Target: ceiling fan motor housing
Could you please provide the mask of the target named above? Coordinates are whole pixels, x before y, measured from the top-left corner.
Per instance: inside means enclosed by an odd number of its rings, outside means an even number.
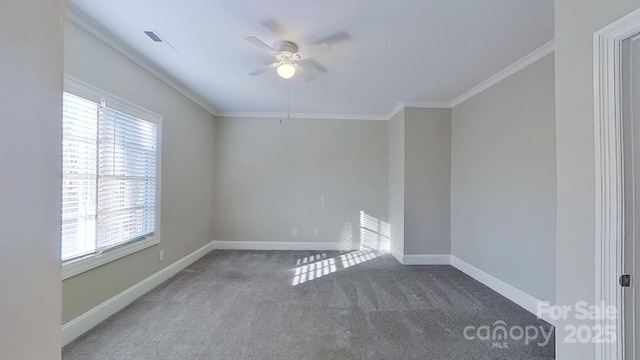
[[[298,50],[297,46],[293,43],[288,41],[284,41],[280,43],[279,48],[279,55],[286,58],[291,58]]]

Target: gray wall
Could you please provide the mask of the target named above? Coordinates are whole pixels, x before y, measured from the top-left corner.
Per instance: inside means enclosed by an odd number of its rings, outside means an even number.
[[[453,110],[451,188],[451,201],[452,255],[541,300],[554,301],[555,255],[555,209],[556,195],[555,171],[554,56],[550,55],[457,106]]]
[[[152,247],[63,281],[63,323],[68,321],[205,245],[213,240],[213,189],[214,117],[203,109],[77,26],[66,21],[64,71],[79,79],[159,114],[163,116],[161,215],[161,244]],[[158,253],[163,248],[165,256],[164,262],[159,262]]]
[[[450,178],[451,156],[451,109],[405,108],[405,140],[404,221],[404,255],[441,254],[450,254],[451,249],[450,232]]]
[[[2,95],[0,110],[0,219],[0,290],[0,359],[60,359],[60,267],[59,258],[61,162],[61,123],[62,57],[62,3],[58,1],[29,1],[5,1],[0,4],[0,91]]]
[[[595,207],[594,156],[593,71],[593,33],[611,22],[640,7],[640,0],[618,0],[610,1],[588,0],[581,1],[555,0],[556,91],[557,187],[556,300],[558,304],[573,305],[578,301],[592,302],[595,296],[594,221]],[[557,328],[556,347],[558,358],[573,359],[594,359],[595,350],[594,344],[565,344],[562,340],[567,334],[562,321]]]
[[[214,194],[214,239],[222,241],[304,242],[340,243],[345,248],[357,247],[360,239],[360,211],[387,223],[387,162],[388,156],[387,121],[369,121],[293,119],[239,118],[217,118],[216,123],[216,139],[215,143],[216,175]],[[292,235],[292,229],[298,229],[298,235]],[[313,236],[313,230],[318,230],[318,235]]]
[[[389,195],[388,202],[391,231],[391,250],[395,257],[402,262],[402,255],[429,255],[450,253],[450,211],[451,109],[403,108],[389,120]]]
[[[391,231],[391,252],[402,261],[401,257],[404,253],[405,207],[405,109],[402,109],[390,119],[388,126],[389,150],[388,183],[388,202],[389,220]]]

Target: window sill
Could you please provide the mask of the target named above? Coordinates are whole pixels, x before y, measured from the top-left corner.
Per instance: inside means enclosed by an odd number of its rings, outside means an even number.
[[[147,239],[142,240],[110,250],[100,254],[95,254],[82,258],[65,262],[62,265],[62,280],[67,279],[100,266],[134,253],[145,249],[160,243],[159,237],[152,237]]]

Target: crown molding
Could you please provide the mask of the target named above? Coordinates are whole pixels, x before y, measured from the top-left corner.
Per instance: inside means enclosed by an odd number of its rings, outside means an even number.
[[[452,108],[458,105],[554,52],[554,41],[552,40],[511,65],[492,76],[449,102],[411,101],[404,102],[400,101],[384,115],[355,114],[317,113],[293,113],[289,114],[278,112],[221,112],[209,102],[184,85],[160,68],[149,61],[145,57],[98,24],[84,15],[76,9],[71,6],[66,9],[65,14],[66,19],[86,31],[97,39],[142,68],[160,80],[216,117],[243,118],[284,118],[307,119],[354,120],[373,120],[380,121],[389,120],[404,108]]]
[[[547,43],[506,68],[497,73],[451,101],[449,106],[452,108],[458,105],[507,78],[522,70],[550,54],[554,52],[555,48],[553,39]]]
[[[275,118],[308,119],[339,120],[352,120],[375,121],[388,121],[400,111],[406,108],[442,108],[449,109],[450,105],[445,102],[411,102],[407,103],[400,101],[385,115],[346,114],[326,113],[292,113],[288,114],[283,112],[222,112],[217,114],[218,117],[237,118]]]
[[[385,115],[386,120],[390,120],[398,113],[405,108],[404,102],[400,101],[387,113],[386,117]]]
[[[450,102],[444,102],[422,101],[404,101],[403,103],[405,108],[442,108],[447,109],[451,108],[451,106]]]
[[[83,29],[93,36],[154,76],[213,115],[218,115],[218,110],[210,103],[189,89],[163,70],[150,62],[142,55],[126,44],[94,21],[85,16],[79,11],[71,6],[68,6],[65,12],[65,16],[67,20]]]
[[[290,113],[290,114],[278,112],[223,112],[215,116],[219,117],[238,118],[269,118],[288,119],[286,118],[295,119],[312,119],[335,120],[349,120],[372,121],[385,121],[389,119],[385,116],[354,114],[317,113]]]
[[[446,102],[433,102],[421,101],[419,102],[415,101],[409,102],[399,101],[386,115],[386,120],[389,120],[402,110],[406,108],[438,108],[449,109],[451,108],[450,103]]]

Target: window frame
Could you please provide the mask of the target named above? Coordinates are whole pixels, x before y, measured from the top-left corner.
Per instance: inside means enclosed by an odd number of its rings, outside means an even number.
[[[62,280],[64,280],[116,260],[159,244],[161,240],[161,191],[162,159],[162,116],[139,106],[69,75],[64,73],[64,82],[63,91],[100,104],[104,100],[108,107],[134,117],[157,124],[156,182],[155,227],[153,235],[142,239],[114,246],[108,249],[78,258],[62,261]]]

